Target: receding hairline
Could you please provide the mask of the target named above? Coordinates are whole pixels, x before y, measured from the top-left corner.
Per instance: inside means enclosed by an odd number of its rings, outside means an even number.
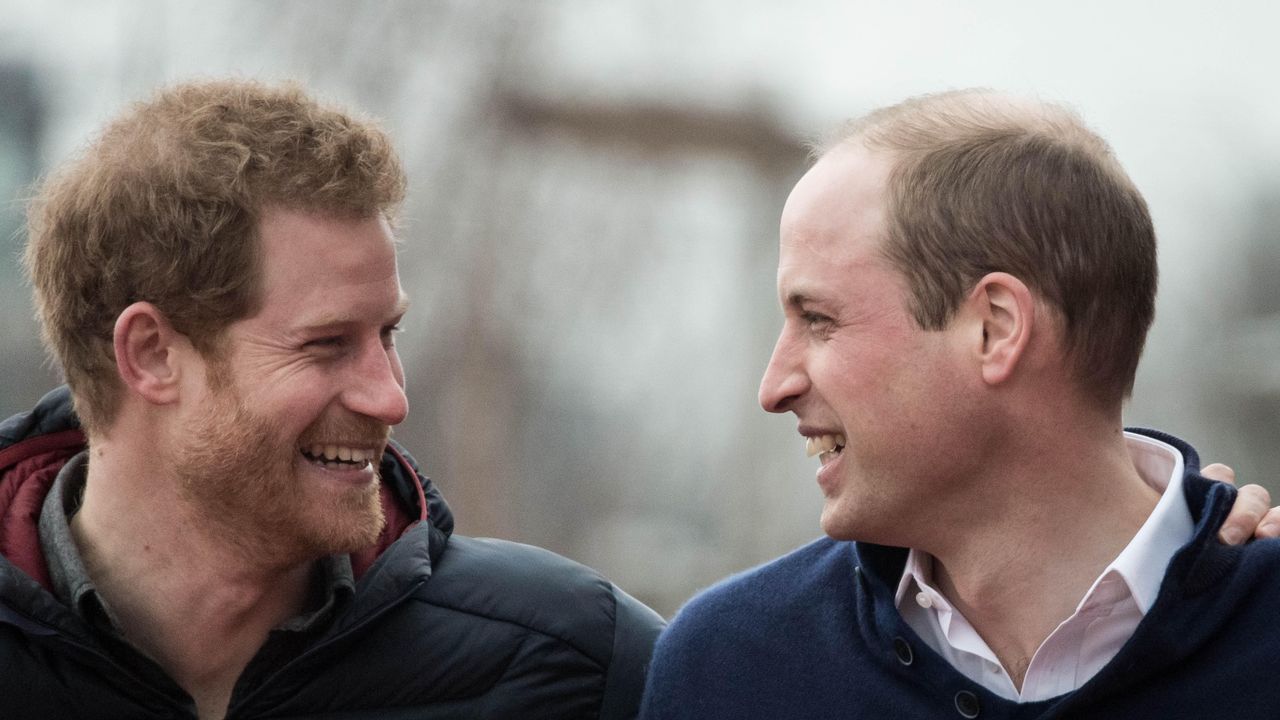
[[[866,148],[894,153],[915,151],[944,139],[953,141],[988,136],[994,132],[1042,134],[1075,145],[1084,146],[1095,153],[1114,159],[1111,149],[1083,120],[1073,107],[1059,102],[987,88],[968,88],[915,96],[893,105],[877,109],[842,124],[809,145],[811,158],[817,160],[837,148],[852,143],[860,143]]]
[[[814,148],[820,160],[845,147],[890,157],[893,166],[885,199],[890,219],[884,247],[887,259],[910,280],[913,313],[922,328],[944,328],[967,288],[985,273],[1003,269],[1021,278],[1062,314],[1063,332],[1074,373],[1098,399],[1109,406],[1129,395],[1145,338],[1153,317],[1157,274],[1154,231],[1146,203],[1107,142],[1069,105],[980,88],[914,97],[846,123]]]

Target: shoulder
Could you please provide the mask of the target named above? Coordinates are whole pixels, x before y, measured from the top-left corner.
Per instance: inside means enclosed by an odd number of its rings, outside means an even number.
[[[1192,539],[1175,552],[1166,571],[1165,582],[1172,591],[1194,596],[1210,588],[1219,593],[1232,585],[1241,592],[1251,594],[1276,587],[1273,578],[1280,565],[1280,539],[1256,540],[1243,545],[1227,546],[1218,541],[1217,534],[1237,495],[1236,488],[1190,472],[1184,478],[1184,494],[1194,525]],[[1188,462],[1195,462],[1194,455]]]
[[[651,621],[655,633],[661,629],[662,618],[630,598],[605,577],[591,568],[544,549],[509,541],[453,535],[436,565],[431,580],[423,587],[423,597],[437,602],[448,603],[486,617],[517,624],[570,641],[589,654],[607,659],[611,650],[599,640],[598,630],[611,627],[618,621]]]
[[[26,439],[62,431],[79,429],[79,422],[75,415],[69,390],[65,385],[48,392],[32,410],[8,418],[0,422],[0,446],[8,446]]]
[[[343,696],[365,704],[380,699],[405,717],[594,718],[601,720],[627,720],[636,714],[653,645],[663,621],[593,570],[542,549],[498,540],[482,540],[453,535],[429,563],[421,526],[396,542],[357,583],[357,609],[347,612],[330,639],[320,643],[307,664],[298,664],[289,679],[300,684],[298,707],[332,700],[334,687],[342,686]],[[292,709],[248,714],[299,717],[307,713]]]
[[[770,562],[726,579],[697,595],[682,608],[660,640],[658,654],[671,663],[699,662],[718,653],[726,657],[750,658],[756,649],[767,655],[777,648],[772,645],[777,636],[786,635],[793,643],[827,624],[816,618],[846,614],[853,600],[852,583],[856,561],[853,544],[822,538]]]
[[[516,625],[530,632],[548,636],[606,666],[631,653],[643,653],[646,660],[664,623],[660,616],[637,601],[594,570],[539,547],[496,539],[452,536],[429,579],[416,594],[420,600],[457,611],[478,621]]]
[[[828,590],[840,587],[851,578],[856,562],[853,544],[821,538],[767,563],[729,577],[695,596],[680,611],[673,622],[673,631],[675,626],[730,622],[739,617],[750,617],[765,613],[775,616],[804,612],[817,599],[831,595]]]
[[[549,706],[590,697],[599,700],[594,712],[602,719],[635,717],[653,647],[664,624],[662,618],[590,568],[543,549],[507,541],[454,535],[415,598],[441,612],[434,628],[452,633],[456,640],[447,642],[467,663],[501,661],[502,675],[512,689],[498,693],[519,705],[528,706],[532,701],[518,678],[536,679],[537,693]]]
[[[683,607],[659,640],[652,663],[642,716],[648,718],[699,718],[825,716],[804,711],[805,687],[847,661],[848,640],[854,636],[856,558],[853,544],[823,538],[775,560],[726,579],[694,597]]]
[[[1239,565],[1236,571],[1237,579],[1260,585],[1250,592],[1259,592],[1264,589],[1271,597],[1280,599],[1280,584],[1275,583],[1275,578],[1280,569],[1280,539],[1270,537],[1269,539],[1253,540],[1244,545],[1227,548],[1223,554],[1229,556],[1239,555]]]

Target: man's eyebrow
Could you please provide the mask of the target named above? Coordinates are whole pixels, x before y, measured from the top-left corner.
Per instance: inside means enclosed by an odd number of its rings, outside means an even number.
[[[310,319],[301,324],[300,329],[304,331],[314,331],[341,327],[358,323],[360,320],[350,315],[340,314],[331,314]],[[402,292],[386,319],[388,323],[398,322],[401,317],[407,312],[411,303],[410,298]]]
[[[787,295],[785,303],[788,307],[798,308],[810,303],[814,302],[813,298],[801,291],[793,291]]]

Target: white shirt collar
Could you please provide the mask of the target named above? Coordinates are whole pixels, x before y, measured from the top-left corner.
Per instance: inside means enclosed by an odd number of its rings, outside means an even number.
[[[1113,571],[1123,579],[1144,614],[1148,611],[1155,600],[1167,566],[1174,553],[1193,536],[1194,526],[1182,489],[1185,467],[1182,453],[1163,441],[1125,431],[1126,446],[1138,473],[1149,486],[1162,494],[1153,511],[1129,543],[1095,581],[1094,585]],[[895,604],[900,606],[916,581],[922,587],[932,588],[932,556],[912,549],[909,553],[904,571],[895,595]]]
[[[1103,573],[1114,571],[1123,578],[1143,614],[1149,611],[1154,603],[1172,555],[1194,535],[1194,523],[1183,492],[1184,461],[1181,453],[1168,444],[1156,439],[1126,432],[1127,446],[1136,469],[1147,484],[1161,493],[1160,499],[1151,514],[1129,543]]]
[[[1016,687],[992,650],[970,624],[932,584],[933,557],[911,549],[894,601],[905,622],[929,645],[965,676],[1003,697],[1023,702],[1046,699],[1079,688],[1116,655],[1155,601],[1168,564],[1175,552],[1193,537],[1194,525],[1182,490],[1184,465],[1181,453],[1171,446],[1153,438],[1126,433],[1126,444],[1140,477],[1162,495],[1150,515],[1120,554],[1100,574],[1069,617],[1046,639],[1029,663],[1021,691]]]

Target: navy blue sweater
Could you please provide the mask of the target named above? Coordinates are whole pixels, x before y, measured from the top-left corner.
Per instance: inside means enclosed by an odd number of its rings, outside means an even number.
[[[1155,604],[1117,656],[1079,690],[1042,702],[1019,703],[998,697],[957,672],[906,625],[895,608],[894,592],[906,559],[905,549],[821,539],[763,566],[724,581],[690,601],[658,641],[640,717],[650,719],[781,718],[1278,718],[1280,707],[1280,541],[1257,541],[1241,548],[1219,545],[1215,534],[1235,498],[1234,488],[1200,477],[1198,456],[1187,444],[1161,433],[1142,431],[1180,448],[1186,459],[1185,496],[1196,524],[1194,538],[1172,558]]]

